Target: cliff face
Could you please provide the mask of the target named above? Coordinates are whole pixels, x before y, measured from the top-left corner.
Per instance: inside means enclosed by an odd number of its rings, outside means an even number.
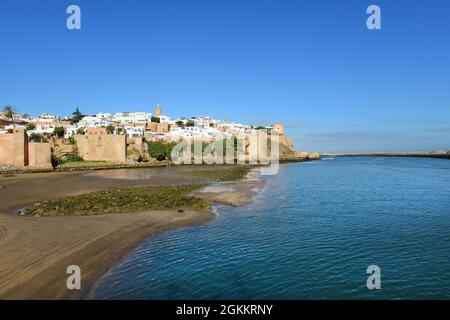
[[[70,144],[67,140],[54,137],[50,137],[49,141],[53,150],[53,154],[58,158],[66,159],[68,156],[75,155],[76,153],[76,145],[74,144]]]
[[[317,153],[312,153],[296,151],[293,144],[292,139],[288,138],[285,133],[284,126],[281,124],[274,124],[273,127],[273,133],[277,133],[279,135],[280,151],[280,161],[298,161],[319,160],[321,156]]]
[[[292,139],[291,139],[286,136],[284,126],[281,124],[276,124],[272,126],[272,130],[274,134],[278,134],[279,136],[279,141],[280,145],[282,145],[288,148],[289,149],[293,149],[293,143]]]

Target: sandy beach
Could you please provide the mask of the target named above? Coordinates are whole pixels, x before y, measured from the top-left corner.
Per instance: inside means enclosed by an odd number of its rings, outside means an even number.
[[[187,226],[208,221],[213,217],[213,213],[185,211],[182,215],[174,211],[148,212],[120,214],[112,214],[100,216],[65,217],[21,217],[0,215],[0,299],[61,299],[82,298],[96,278],[117,262],[129,251],[134,248],[147,237],[166,230]],[[82,291],[68,290],[66,286],[66,268],[70,265],[77,265],[81,268],[82,282]]]
[[[125,187],[154,186],[199,183],[206,183],[211,185],[193,195],[214,202],[238,206],[249,203],[262,181],[252,180],[221,184],[215,183],[206,177],[186,175],[183,173],[194,170],[205,170],[205,167],[182,168],[127,169],[90,172],[29,174],[6,178],[0,178],[0,299],[83,299],[94,281],[147,237],[171,229],[184,227],[206,222],[214,217],[213,213],[188,210],[181,213],[174,210],[83,216],[40,217],[24,216],[14,214],[18,209],[38,201],[104,190],[112,190]],[[79,265],[82,273],[82,290],[69,291],[66,286],[67,275],[66,270],[69,265]],[[206,170],[223,170],[227,168],[206,167]]]

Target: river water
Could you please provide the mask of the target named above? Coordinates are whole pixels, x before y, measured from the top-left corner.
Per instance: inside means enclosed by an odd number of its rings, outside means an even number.
[[[357,158],[344,157],[306,163],[284,164],[277,175],[267,177],[264,189],[255,196],[253,204],[238,208],[216,206],[217,217],[207,224],[168,232],[149,238],[99,280],[91,294],[93,298],[102,299],[414,299],[422,298],[437,299],[450,298],[450,161],[439,159],[409,158]],[[367,269],[371,265],[377,265],[381,271],[381,290],[369,290],[366,285]]]

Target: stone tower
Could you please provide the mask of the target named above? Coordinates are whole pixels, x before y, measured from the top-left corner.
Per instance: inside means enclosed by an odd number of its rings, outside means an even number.
[[[29,159],[28,152],[28,136],[23,128],[14,128],[13,133],[13,164],[19,167],[28,166]]]
[[[272,128],[273,128],[274,133],[280,134],[281,135],[285,134],[285,130],[283,125],[281,124],[274,124]]]
[[[155,112],[155,117],[160,117],[161,115],[161,109],[159,104],[157,104]]]

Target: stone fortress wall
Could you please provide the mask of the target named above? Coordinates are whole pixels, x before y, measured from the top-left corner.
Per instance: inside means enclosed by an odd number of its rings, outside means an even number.
[[[76,135],[74,137],[77,147],[79,156],[88,161],[101,161],[124,162],[126,161],[126,135],[109,135],[103,132],[98,134]]]
[[[28,136],[23,128],[14,128],[12,133],[0,134],[0,164],[12,165],[18,168],[43,169],[48,169],[52,168],[51,159],[51,148],[49,143],[41,143],[29,142]]]

